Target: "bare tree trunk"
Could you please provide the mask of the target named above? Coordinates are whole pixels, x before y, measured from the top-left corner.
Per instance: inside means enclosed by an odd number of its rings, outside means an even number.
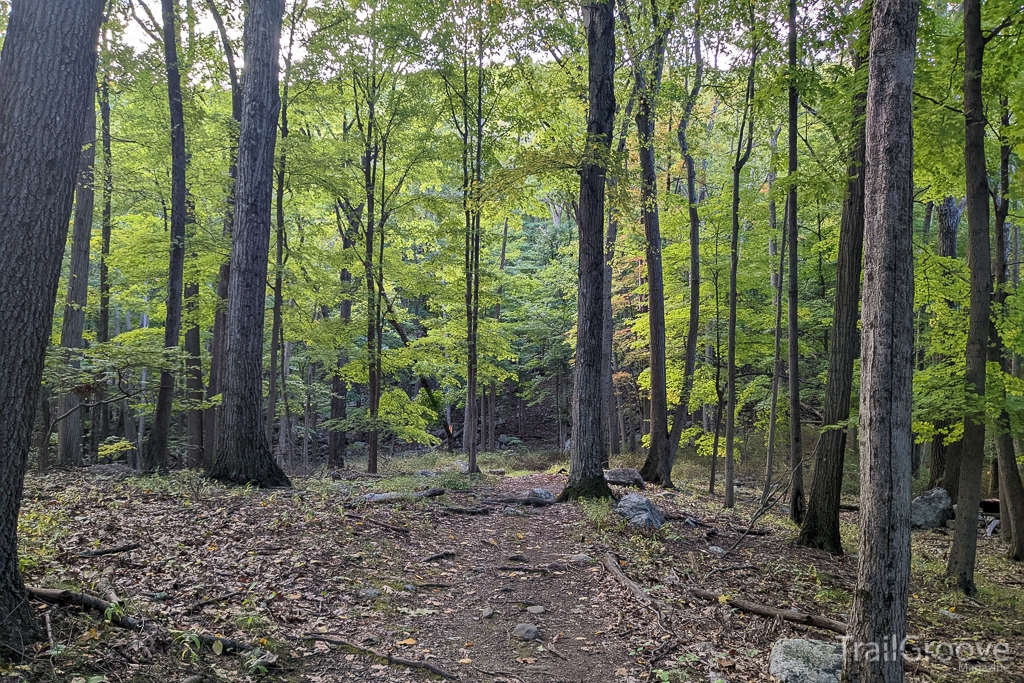
[[[841,221],[831,345],[823,413],[823,426],[814,454],[815,466],[806,515],[797,543],[804,546],[822,549],[833,554],[843,554],[838,520],[847,432],[845,427],[837,428],[838,423],[849,420],[854,363],[860,344],[858,331],[862,250],[864,230],[864,184],[865,134],[862,119],[864,115],[866,93],[859,92],[855,95],[853,116],[855,131],[853,147],[849,151],[848,181]],[[863,55],[854,52],[855,76],[864,70]]]
[[[916,46],[918,0],[874,0],[869,58],[869,76],[866,108],[865,249],[860,395],[861,513],[858,574],[841,678],[843,683],[901,683],[904,679],[903,639],[906,634],[910,571],[911,419],[913,359],[913,135],[913,80]]]
[[[0,467],[0,615],[0,649],[20,653],[43,635],[25,592],[19,569],[17,527],[26,464],[63,257],[81,151],[82,136],[95,85],[96,48],[104,3],[100,0],[69,0],[59,4],[34,0],[13,0],[0,60],[0,194],[0,258],[5,274],[0,280],[0,338],[4,343],[0,361]]]
[[[168,286],[164,330],[164,344],[166,348],[178,348],[181,333],[182,293],[186,223],[190,221],[187,205],[186,173],[188,164],[186,148],[181,82],[177,45],[177,0],[162,0],[163,39],[170,114],[170,129],[172,164],[171,179],[171,220]],[[144,470],[150,472],[168,468],[168,445],[175,379],[173,371],[162,369],[155,413],[143,456]]]
[[[786,209],[789,254],[788,293],[788,352],[790,432],[790,518],[799,525],[803,522],[805,507],[803,476],[803,458],[799,384],[798,265],[798,240],[797,195],[794,176],[797,170],[797,146],[798,136],[797,117],[798,95],[796,86],[797,48],[797,0],[788,0],[788,58],[790,84],[788,90],[788,189]]]
[[[79,358],[72,349],[84,348],[83,333],[88,290],[90,245],[94,204],[94,174],[96,125],[95,106],[90,106],[82,142],[74,211],[69,279],[62,323],[60,344],[65,350],[65,360],[74,368],[79,368]],[[62,415],[71,410],[75,411],[58,424],[58,445],[59,461],[62,466],[82,466],[82,411],[75,409],[82,403],[77,393],[69,393],[61,396],[58,403],[58,414]]]
[[[272,459],[264,428],[262,402],[262,364],[265,284],[267,271],[274,153],[279,102],[278,81],[278,53],[283,5],[282,0],[250,0],[245,20],[244,37],[246,74],[243,89],[242,124],[239,138],[238,175],[226,328],[225,362],[222,375],[224,395],[216,456],[209,473],[212,478],[228,483],[267,486],[290,485],[288,478]]]
[[[765,475],[765,480],[761,500],[762,506],[768,503],[774,473],[774,466],[778,397],[782,374],[781,346],[782,330],[781,324],[782,316],[782,284],[785,271],[787,238],[786,229],[786,221],[784,215],[780,244],[779,267],[777,273],[772,274],[772,287],[774,291],[775,319],[773,369],[770,402]],[[778,135],[781,131],[780,125],[771,139],[772,157],[772,165],[768,175],[769,191],[776,180],[775,163]],[[768,206],[769,224],[773,234],[777,228],[777,213],[776,204],[773,199]],[[774,256],[774,250],[770,247],[768,256]],[[773,246],[775,242],[769,242]]]
[[[580,196],[577,217],[579,233],[578,316],[573,395],[569,478],[558,499],[564,500],[611,497],[611,491],[605,480],[601,465],[606,453],[602,445],[602,338],[604,326],[604,238],[606,163],[603,157],[610,151],[615,111],[614,73],[615,63],[614,8],[612,2],[587,0],[582,4],[583,24],[587,35],[589,78],[589,109],[587,121],[587,151],[580,170]]]
[[[990,318],[990,302],[992,281],[989,236],[989,189],[985,151],[985,131],[986,121],[982,91],[982,71],[985,43],[981,27],[981,0],[964,0],[964,109],[966,120],[965,157],[968,232],[968,265],[970,272],[970,307],[967,346],[965,355],[967,400],[984,398]],[[965,513],[957,516],[947,570],[948,575],[956,579],[959,589],[969,595],[976,594],[974,571],[977,542],[977,520],[974,513],[979,507],[981,474],[984,465],[985,425],[984,409],[972,408],[965,420],[957,508]]]
[[[109,273],[107,261],[110,251],[112,220],[112,203],[113,183],[109,93],[109,74],[105,70],[99,88],[99,104],[101,119],[103,173],[101,235],[101,252],[99,268],[99,288],[100,299],[97,341],[103,343],[109,341],[109,306],[110,292]],[[101,406],[101,439],[105,439],[110,432],[109,419],[110,414],[108,404]]]

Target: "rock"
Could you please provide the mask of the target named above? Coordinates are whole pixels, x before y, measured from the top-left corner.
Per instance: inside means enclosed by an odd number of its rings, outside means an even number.
[[[708,551],[716,555],[724,555],[726,551],[722,548],[718,546],[709,546]]]
[[[503,515],[508,516],[525,516],[526,513],[522,510],[514,507],[509,506],[504,508]]]
[[[658,529],[665,524],[665,517],[656,506],[643,496],[634,493],[626,496],[621,499],[615,509],[618,514],[624,517],[630,525],[646,529]]]
[[[509,442],[509,436],[503,433],[498,435],[497,439],[497,443],[502,446],[506,446]]]
[[[481,617],[485,619],[489,619],[494,616],[495,612],[491,607],[485,607],[481,612]]]
[[[946,522],[954,516],[954,509],[948,493],[943,488],[935,488],[914,499],[911,504],[911,527],[915,529],[931,529],[944,526]]]
[[[417,589],[415,585],[409,584],[407,584],[403,586],[404,590],[410,593],[416,593]]]
[[[629,468],[614,468],[605,471],[605,479],[609,484],[628,487],[635,487],[639,489],[645,489],[645,483],[641,475],[637,470]]]
[[[487,472],[488,474],[498,476],[504,476],[507,472],[503,469],[488,469]]]
[[[359,596],[363,598],[372,599],[376,598],[380,595],[380,591],[376,589],[372,588],[363,588],[358,591]]]
[[[769,671],[781,683],[838,683],[842,665],[842,654],[843,648],[841,643],[799,639],[787,639],[776,642],[771,651],[769,658]]]
[[[555,500],[556,496],[550,490],[539,488],[535,488],[530,490],[520,492],[518,495],[523,498],[537,498],[545,500]]]
[[[459,460],[454,463],[458,467],[460,474],[469,474],[469,464],[464,461]]]
[[[515,554],[508,557],[508,560],[514,562],[524,562],[524,563],[529,561],[527,557],[523,554]]]
[[[526,612],[536,615],[543,614],[547,611],[543,606],[537,605],[528,606]]]
[[[589,563],[593,562],[593,558],[585,553],[578,553],[580,554],[573,555],[570,559],[571,562],[576,563]]]
[[[964,615],[958,614],[945,609],[940,609],[938,613],[952,620],[957,621],[962,620],[966,618]]]
[[[525,641],[532,641],[540,638],[540,633],[538,627],[529,623],[519,623],[514,627],[512,634],[515,638]]]
[[[414,474],[419,477],[436,477],[437,475],[436,473],[430,470],[420,469],[422,470],[417,470]]]

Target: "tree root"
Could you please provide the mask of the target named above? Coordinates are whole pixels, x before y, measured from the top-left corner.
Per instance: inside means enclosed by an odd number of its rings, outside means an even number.
[[[344,647],[362,654],[382,659],[390,663],[413,668],[425,669],[434,674],[450,680],[460,680],[457,676],[442,669],[426,661],[406,659],[384,652],[360,646],[345,640],[317,634],[303,634],[302,639],[323,642]]]
[[[360,520],[364,523],[369,524],[400,533],[406,534],[410,533],[409,529],[400,527],[376,520],[371,518],[348,512],[346,516]]]
[[[709,601],[721,602],[742,611],[770,618],[780,618],[786,621],[815,627],[845,635],[848,630],[847,624],[824,616],[776,608],[736,598],[730,598],[721,594],[697,588],[691,586],[689,590],[696,596]]]
[[[555,504],[560,501],[551,499],[532,497],[507,497],[505,498],[486,499],[481,501],[482,504],[518,504],[537,507],[541,507]]]

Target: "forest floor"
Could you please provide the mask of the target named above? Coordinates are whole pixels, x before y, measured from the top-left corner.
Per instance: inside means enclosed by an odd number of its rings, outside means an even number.
[[[693,586],[772,606],[846,619],[856,576],[856,559],[794,547],[795,529],[780,510],[768,513],[730,554],[720,553],[740,540],[757,505],[757,491],[739,488],[737,508],[727,512],[705,492],[706,483],[681,481],[677,491],[650,488],[643,493],[674,519],[658,533],[628,529],[607,503],[559,504],[539,508],[493,505],[491,514],[465,514],[486,499],[513,496],[538,486],[557,493],[565,480],[559,463],[541,462],[544,472],[523,470],[524,462],[508,458],[508,476],[459,475],[452,460],[435,457],[391,464],[406,473],[378,479],[333,480],[327,476],[298,479],[290,490],[225,489],[187,471],[164,477],[136,477],[117,465],[28,476],[21,522],[22,566],[28,585],[117,597],[126,614],[146,622],[142,633],[115,627],[101,613],[36,603],[51,635],[19,663],[1,665],[0,680],[74,683],[240,681],[308,682],[441,680],[426,671],[390,662],[368,651],[432,664],[460,681],[538,683],[674,681],[768,681],[768,653],[776,640],[787,637],[837,639],[837,634],[749,614],[693,595]],[[962,598],[942,576],[952,532],[915,532],[910,630],[924,641],[1009,644],[1010,660],[998,664],[982,657],[962,662],[924,661],[910,681],[1024,681],[1024,568],[1005,562],[996,539],[979,537],[979,600]],[[201,647],[191,633],[238,639],[278,655],[275,662]],[[445,487],[446,495],[409,502],[366,505],[356,499],[366,492],[409,491],[429,487]],[[632,593],[604,564],[607,553],[614,553],[625,576],[647,589],[647,598]],[[856,546],[856,512],[843,512],[844,542],[852,552]],[[540,639],[526,643],[511,636],[517,623],[537,625]],[[83,558],[80,552],[138,543],[136,550]],[[409,474],[422,466],[442,471],[430,479]]]

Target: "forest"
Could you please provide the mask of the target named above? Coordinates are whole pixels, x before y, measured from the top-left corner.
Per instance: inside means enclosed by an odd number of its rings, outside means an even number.
[[[1024,681],[1024,289],[1019,296],[1024,210],[1024,9],[1018,0],[786,0],[440,0],[0,0],[0,680],[84,683],[241,681],[740,682]]]

